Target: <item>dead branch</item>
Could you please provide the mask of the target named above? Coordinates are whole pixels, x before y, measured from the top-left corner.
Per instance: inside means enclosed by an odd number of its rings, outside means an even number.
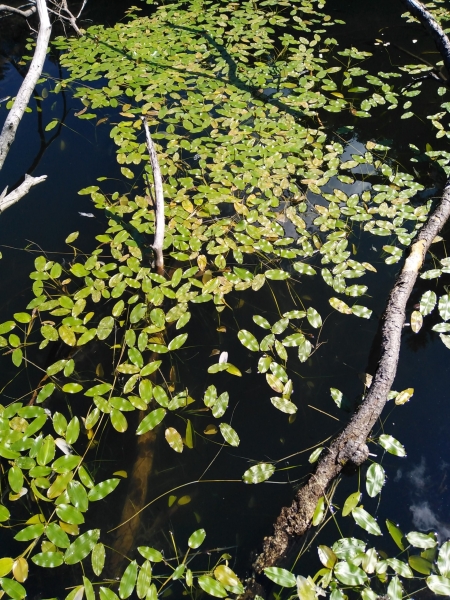
[[[1,170],[10,148],[15,138],[16,132],[37,82],[41,75],[45,60],[51,32],[51,26],[45,0],[37,0],[37,6],[40,22],[39,32],[35,52],[27,74],[20,88],[13,105],[7,117],[0,135],[0,170]]]
[[[291,538],[302,535],[309,529],[317,503],[326,492],[330,484],[349,462],[359,466],[368,458],[367,437],[381,415],[396,374],[400,350],[402,330],[405,319],[406,306],[429,247],[450,216],[450,177],[446,183],[441,200],[412,245],[405,263],[390,294],[386,310],[383,317],[381,357],[369,391],[360,408],[353,416],[350,422],[319,461],[316,469],[304,486],[299,489],[290,507],[283,508],[274,526],[274,534],[264,539],[263,550],[254,563],[254,569],[257,574],[261,573],[266,567],[275,565],[286,553]],[[445,65],[450,74],[450,42],[442,29],[420,3],[416,0],[402,0],[432,35],[443,57]],[[253,598],[257,592],[257,585],[254,581],[248,586],[243,598]]]
[[[46,180],[47,175],[37,177],[33,177],[27,174],[24,181],[21,185],[7,195],[7,186],[4,190],[0,196],[0,213],[1,213],[19,200],[25,195],[26,195],[31,188],[32,187]]]
[[[51,4],[55,7],[56,10],[49,8],[50,12],[58,16],[59,19],[68,21],[77,34],[81,37],[84,33],[79,28],[76,21],[80,15],[86,3],[86,0],[83,4],[77,16],[75,17],[68,7],[67,0],[60,0],[59,3],[53,0],[50,0]]]
[[[29,18],[30,17],[34,14],[36,13],[36,6],[31,6],[28,10],[24,10],[3,4],[0,4],[0,12],[4,12],[5,11],[11,13],[17,14],[25,18]]]
[[[156,265],[158,272],[164,271],[164,261],[162,249],[163,247],[165,227],[164,212],[164,202],[162,178],[155,147],[153,143],[145,117],[141,117],[143,122],[146,135],[147,148],[149,152],[151,165],[153,173],[156,208],[155,217],[156,221],[155,226],[155,234],[153,246],[156,257]]]

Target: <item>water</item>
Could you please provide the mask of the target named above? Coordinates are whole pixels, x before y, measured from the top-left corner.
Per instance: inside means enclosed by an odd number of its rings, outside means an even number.
[[[172,530],[177,545],[184,549],[188,535],[201,526],[207,530],[207,549],[224,548],[236,559],[235,568],[242,573],[248,566],[251,553],[268,533],[282,505],[289,504],[297,485],[309,473],[308,452],[290,457],[339,432],[349,417],[334,405],[328,388],[340,388],[355,405],[364,389],[358,375],[374,369],[376,355],[378,323],[398,267],[387,267],[378,256],[382,242],[360,238],[357,230],[350,240],[378,270],[378,275],[368,273],[357,283],[366,284],[375,294],[368,303],[375,316],[370,320],[351,318],[331,312],[320,279],[303,277],[296,291],[308,307],[311,297],[320,313],[328,316],[320,338],[323,343],[307,364],[299,365],[294,382],[294,400],[300,406],[295,421],[289,424],[287,416],[273,409],[264,376],[257,374],[257,359],[238,342],[236,332],[244,327],[256,332],[251,320],[255,307],[255,296],[250,290],[232,299],[233,311],[226,310],[216,322],[196,305],[189,330],[194,343],[180,353],[176,366],[191,395],[199,401],[208,384],[230,392],[233,425],[242,437],[238,449],[222,449],[205,441],[209,436],[198,435],[195,448],[177,456],[161,438],[156,445],[154,471],[149,482],[148,502],[163,494],[143,515],[137,544],[154,544],[170,552]],[[105,230],[104,214],[93,209],[90,199],[77,193],[101,176],[111,178],[112,189],[128,186],[121,176],[109,130],[114,111],[104,112],[109,121],[99,125],[73,117],[83,106],[68,92],[43,102],[41,115],[34,111],[24,117],[0,178],[0,189],[15,182],[34,165],[33,175],[48,174],[48,179],[0,217],[1,282],[0,323],[25,306],[31,298],[29,276],[34,258],[45,250],[49,257],[70,257],[64,241],[70,232],[80,230],[77,246],[88,252],[93,246],[93,237]],[[403,529],[437,530],[442,540],[450,534],[448,475],[448,388],[449,352],[436,335],[428,330],[431,325],[415,336],[406,327],[394,389],[415,388],[414,397],[403,407],[388,405],[378,429],[396,437],[407,447],[408,458],[400,459],[373,449],[389,476],[379,506],[377,498],[364,505],[382,524],[385,518],[398,522]],[[416,53],[434,51],[423,30],[400,19],[401,5],[359,2],[332,2],[336,15],[348,22],[338,35],[344,44],[346,35],[355,46],[375,53],[364,68],[388,71],[390,62],[397,60],[402,50],[393,49],[394,43]],[[431,135],[427,122],[399,120],[399,111],[387,111],[375,126],[371,119],[357,121],[355,130],[344,138],[357,150],[366,138],[393,139],[399,163],[405,160],[407,143],[423,146]],[[109,431],[102,452],[92,454],[91,463],[104,475],[120,469],[130,470],[136,452],[133,420],[133,426],[125,436]],[[254,461],[278,461],[281,469],[267,485],[243,486],[236,482]],[[218,359],[213,350],[227,351],[231,361],[243,371],[242,379],[220,374],[207,376],[206,368]],[[119,488],[115,514],[105,514],[101,506],[91,518],[93,524],[112,529],[120,522],[120,500],[125,499],[126,483]],[[6,61],[0,82],[0,97],[13,94],[22,80],[18,70]],[[358,476],[345,474],[334,500],[340,505],[358,486]],[[171,489],[199,478],[217,481],[188,485],[172,494],[191,496],[189,504],[167,507]],[[273,323],[279,314],[268,290],[257,312]],[[283,283],[273,283],[281,313],[292,308],[292,301]],[[41,145],[42,128],[54,118],[65,114],[63,127],[43,134],[49,145]],[[340,523],[343,534],[365,538],[350,516]],[[211,420],[194,412],[190,416],[200,435]],[[61,77],[56,57],[50,57],[44,70],[52,77]],[[324,542],[336,539],[337,530],[331,522],[322,533]],[[2,360],[2,382],[6,382],[17,372]],[[301,572],[320,567],[315,555],[300,565]],[[107,12],[112,23],[123,9],[123,2],[107,3],[119,12]],[[410,302],[415,305],[426,288],[420,280]],[[103,19],[96,3],[88,18]],[[48,81],[37,88],[51,93],[52,86]],[[5,399],[16,389],[14,383],[4,391]],[[374,46],[375,39],[382,39],[391,46]],[[389,540],[384,535],[380,546],[391,549]],[[102,360],[101,355],[85,359],[92,364]],[[429,114],[428,97],[423,93],[423,103]],[[15,45],[14,54],[19,55],[22,47]],[[339,126],[340,117],[329,116]],[[173,416],[173,426],[183,427]],[[431,80],[423,85],[436,86]]]

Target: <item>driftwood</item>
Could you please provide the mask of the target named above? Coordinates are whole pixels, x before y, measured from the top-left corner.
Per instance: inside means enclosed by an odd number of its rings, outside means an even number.
[[[13,105],[7,117],[0,135],[0,170],[1,170],[14,139],[20,122],[27,107],[30,99],[38,80],[42,73],[51,32],[51,26],[47,6],[45,0],[37,0],[37,6],[40,22],[39,32],[35,52],[27,74],[16,97]]]
[[[25,180],[21,185],[7,195],[7,186],[4,190],[0,195],[0,213],[1,213],[19,200],[25,195],[26,195],[31,188],[32,187],[46,180],[47,176],[45,175],[38,177],[33,177],[29,175],[25,175]]]
[[[28,18],[32,16],[32,15],[36,13],[36,6],[33,6],[28,9],[24,10],[19,8],[17,8],[3,4],[0,4],[0,12],[7,12],[17,14],[23,17],[24,18]]]
[[[279,562],[286,554],[291,538],[302,535],[309,529],[315,509],[320,498],[325,495],[330,484],[339,474],[348,462],[359,466],[367,459],[369,452],[366,442],[367,438],[380,416],[385,405],[395,377],[399,357],[402,331],[405,320],[406,306],[429,247],[450,216],[450,177],[446,183],[440,202],[410,248],[407,258],[391,292],[383,319],[381,334],[381,357],[368,393],[359,409],[353,416],[350,422],[320,459],[316,469],[304,486],[299,489],[290,507],[283,508],[274,526],[274,534],[264,539],[262,553],[258,555],[253,566],[256,574],[260,574],[264,569]],[[402,0],[432,35],[443,57],[445,65],[450,74],[450,42],[440,26],[417,0]],[[258,584],[254,581],[248,585],[244,598],[253,598],[258,590]]]
[[[164,269],[163,247],[165,227],[164,210],[164,204],[163,187],[161,173],[155,147],[153,143],[145,117],[142,116],[146,137],[147,148],[149,152],[151,165],[153,173],[156,206],[155,215],[155,234],[153,246],[155,254],[157,271],[161,273]]]

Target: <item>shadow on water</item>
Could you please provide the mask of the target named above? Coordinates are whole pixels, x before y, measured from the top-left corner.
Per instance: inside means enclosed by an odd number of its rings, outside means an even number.
[[[358,375],[373,371],[378,325],[397,269],[386,266],[372,240],[360,237],[356,229],[350,241],[358,246],[358,254],[378,268],[376,296],[367,300],[375,315],[368,321],[339,315],[329,308],[323,282],[300,277],[294,288],[300,302],[309,307],[310,300],[325,318],[318,348],[306,364],[300,364],[294,378],[294,399],[300,407],[294,420],[272,408],[264,376],[257,373],[257,359],[238,342],[237,330],[247,328],[261,340],[264,333],[252,323],[255,299],[250,290],[229,300],[232,307],[215,320],[205,315],[200,304],[195,307],[189,329],[192,345],[178,353],[176,368],[192,396],[200,400],[208,384],[229,392],[233,408],[232,423],[242,435],[239,449],[224,449],[206,440],[219,441],[203,433],[210,422],[199,413],[190,415],[198,432],[195,447],[177,456],[161,437],[157,444],[149,500],[166,493],[146,511],[137,545],[156,543],[170,551],[172,530],[177,544],[184,549],[189,534],[200,526],[206,528],[208,549],[227,548],[241,570],[248,566],[251,553],[269,531],[281,505],[289,503],[297,486],[310,470],[308,452],[298,453],[337,433],[345,424],[349,415],[337,408],[330,396],[330,387],[341,389],[355,406],[365,389]],[[78,195],[78,190],[94,184],[100,175],[127,191],[116,160],[115,147],[109,136],[109,124],[79,120],[73,115],[83,106],[67,92],[36,101],[32,114],[26,113],[0,179],[0,189],[20,179],[25,171],[48,175],[48,179],[0,217],[1,283],[0,322],[24,307],[31,297],[28,277],[35,256],[44,250],[48,257],[71,258],[64,241],[70,232],[80,230],[77,247],[91,250],[93,237],[104,231],[107,216],[93,209],[89,197]],[[443,539],[450,535],[448,475],[449,371],[448,352],[434,332],[426,331],[414,337],[406,328],[395,389],[415,388],[413,399],[403,407],[388,407],[378,428],[399,438],[409,451],[405,460],[382,454],[377,447],[375,460],[382,460],[389,477],[379,509],[375,499],[366,506],[382,522],[386,517],[400,523],[403,528],[436,529]],[[367,3],[340,0],[330,3],[331,10],[347,21],[347,30],[339,34],[341,40],[375,53],[369,63],[386,72],[401,52],[393,43],[420,53],[434,51],[423,30],[400,19],[401,7],[391,2],[371,3],[369,20]],[[355,129],[344,139],[355,147],[369,138],[393,138],[399,164],[405,160],[407,143],[423,146],[430,132],[426,124],[416,122],[413,130],[387,110],[376,126],[355,120]],[[106,430],[103,454],[92,453],[91,466],[103,473],[130,468],[134,455],[135,422],[123,436]],[[271,323],[292,306],[291,295],[283,282],[274,282],[257,309]],[[254,461],[278,461],[279,473],[271,481],[259,486],[241,486],[235,482]],[[83,16],[96,22],[114,23],[123,13],[126,2],[90,2]],[[231,362],[240,365],[243,378],[206,374],[207,366],[218,360],[212,350],[227,351]],[[22,73],[5,59],[0,70],[1,96],[14,95],[22,79]],[[51,78],[62,77],[56,57],[49,57],[45,69],[51,77],[37,89],[40,98],[52,94]],[[15,32],[10,42],[4,40],[2,56],[13,56],[15,61],[24,51],[24,40]],[[358,477],[345,474],[334,500],[339,504],[358,487]],[[101,506],[92,521],[105,528],[117,526],[120,513],[104,515]],[[170,489],[201,477],[212,482],[183,487],[170,507]],[[348,518],[340,524],[343,535],[365,536]],[[80,368],[90,371],[103,357],[93,353]],[[315,554],[306,559],[304,573],[319,567]],[[332,522],[324,532],[325,543],[337,536]],[[45,126],[54,118],[62,119],[57,129],[45,133]],[[410,304],[418,303],[422,285],[420,281]],[[113,118],[114,111],[105,110],[101,117]],[[376,38],[392,46],[374,46]],[[372,273],[360,280],[370,286]],[[182,496],[189,496],[189,502],[177,503]],[[2,380],[15,376],[13,368]],[[419,42],[411,47],[411,35]],[[3,104],[0,111],[3,119],[6,112]],[[280,100],[271,100],[288,109]]]

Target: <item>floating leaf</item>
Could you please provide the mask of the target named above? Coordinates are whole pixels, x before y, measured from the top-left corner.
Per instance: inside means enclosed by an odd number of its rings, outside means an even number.
[[[352,510],[352,515],[358,525],[373,535],[382,535],[381,531],[379,526],[375,520],[366,510],[361,507],[358,507]]]
[[[414,392],[414,388],[408,388],[399,393],[395,398],[395,403],[396,405],[400,405],[404,404],[409,401],[412,396]]]
[[[333,297],[329,299],[329,301],[330,305],[338,311],[344,314],[352,314],[352,310],[346,303],[339,299],[334,297]]]
[[[221,583],[211,577],[206,575],[202,575],[202,576],[198,578],[198,583],[202,590],[203,590],[208,594],[214,597],[223,598],[227,598],[228,594],[226,590]]]
[[[333,550],[327,546],[323,545],[318,546],[318,551],[319,559],[324,566],[330,569],[332,569],[337,561],[337,557]]]
[[[307,311],[307,317],[308,321],[312,327],[317,328],[321,327],[322,325],[322,319],[318,312],[313,308],[311,306]]]
[[[14,600],[21,600],[26,597],[27,594],[25,588],[21,584],[16,581],[9,579],[3,576],[0,580],[1,587],[3,588],[4,592]]]
[[[372,314],[372,311],[365,307],[360,305],[354,305],[351,309],[353,314],[359,317],[367,319],[371,319],[370,318]]]
[[[68,383],[63,386],[62,389],[63,392],[73,394],[77,393],[83,390],[83,386],[81,384],[75,383]]]
[[[437,561],[437,565],[439,569],[440,575],[447,577],[450,575],[450,542],[447,541],[440,547]]]
[[[274,280],[285,280],[289,278],[290,277],[289,273],[286,272],[280,269],[272,269],[274,270],[269,270],[265,272],[265,276],[267,279]]]
[[[403,551],[405,550],[405,546],[404,541],[405,540],[404,535],[400,528],[391,521],[386,519],[386,525],[389,532],[392,538],[398,547]]]
[[[98,543],[93,546],[91,557],[92,568],[94,572],[97,576],[101,576],[105,562],[105,549],[103,543]]]
[[[199,529],[192,533],[188,540],[188,546],[193,549],[197,549],[203,542],[206,536],[206,531],[203,529]]]
[[[103,481],[96,485],[89,491],[88,496],[89,501],[96,501],[100,500],[104,498],[115,490],[121,479],[116,478],[112,478],[107,480]]]
[[[247,348],[252,351],[259,351],[259,344],[256,338],[249,331],[245,330],[240,330],[238,333],[238,337],[242,344]]]
[[[312,452],[308,459],[308,462],[311,464],[316,463],[324,449],[324,447],[320,447],[318,448]]]
[[[61,566],[64,562],[64,555],[60,552],[53,552],[44,552],[33,555],[31,559],[34,563],[41,567],[48,568],[53,568]]]
[[[301,363],[305,362],[308,359],[311,354],[312,350],[312,345],[309,341],[309,340],[304,339],[300,344],[298,347],[298,357]]]
[[[271,403],[279,410],[287,414],[295,414],[298,409],[296,405],[290,401],[285,398],[281,397],[271,397]]]
[[[288,587],[288,588],[296,586],[296,579],[294,574],[287,570],[282,568],[276,567],[268,567],[264,569],[265,575],[271,580],[281,587]]]
[[[401,600],[402,598],[402,589],[400,581],[398,577],[394,576],[391,580],[388,586],[387,593],[389,600]]]
[[[140,423],[136,432],[137,435],[141,435],[145,433],[150,430],[154,429],[164,418],[166,414],[166,410],[163,408],[158,408],[148,414]]]
[[[243,474],[242,478],[245,483],[250,484],[257,484],[267,480],[272,476],[275,471],[275,465],[268,463],[261,463],[251,467]]]
[[[379,438],[379,442],[382,447],[388,452],[392,454],[397,456],[402,457],[406,456],[406,451],[403,445],[397,440],[391,436],[387,434],[382,434]]]
[[[437,544],[436,539],[431,535],[425,534],[418,532],[409,532],[406,536],[406,538],[411,545],[423,549],[434,548]]]
[[[420,311],[423,316],[430,314],[433,310],[435,306],[437,301],[437,297],[434,291],[429,290],[423,294],[420,301]]]
[[[414,555],[410,555],[408,558],[408,562],[411,568],[416,571],[422,574],[426,575],[430,575],[433,567],[432,563],[420,556]]]
[[[449,596],[450,594],[450,579],[444,576],[430,575],[426,580],[426,584],[433,593],[440,595],[444,595]]]
[[[327,506],[325,501],[325,497],[323,496],[321,497],[320,497],[317,503],[313,514],[312,521],[312,525],[315,526],[319,525],[323,520],[325,515]]]
[[[65,563],[71,565],[78,563],[86,557],[91,551],[97,542],[100,535],[100,529],[94,529],[86,532],[79,536],[69,547],[66,551],[64,558]]]
[[[137,576],[137,565],[136,561],[131,561],[125,570],[121,578],[119,588],[119,597],[123,600],[129,597],[132,593],[136,584]]]
[[[185,342],[189,334],[185,333],[179,335],[172,339],[170,343],[168,345],[168,349],[169,351],[173,351],[179,349]]]
[[[244,588],[241,582],[235,573],[227,565],[221,564],[214,569],[214,575],[217,580],[227,589],[231,591],[235,594],[241,594],[244,592]]]
[[[415,333],[418,333],[422,327],[423,323],[423,317],[420,311],[413,311],[411,314],[410,322],[412,331]]]
[[[175,428],[170,427],[165,430],[165,436],[166,440],[172,449],[179,453],[183,452],[183,444],[181,436]]]
[[[219,426],[222,435],[226,442],[233,446],[237,447],[239,445],[240,441],[239,437],[237,433],[230,425],[222,422]]]
[[[367,576],[364,571],[355,565],[348,562],[340,562],[335,565],[334,572],[335,575],[338,580],[345,585],[355,586],[356,585],[363,585],[367,579]]]
[[[77,231],[72,233],[65,239],[65,241],[68,245],[69,244],[73,243],[78,237],[79,236],[79,232]]]
[[[385,482],[385,473],[384,469],[381,465],[377,463],[373,463],[368,469],[366,475],[366,486],[367,492],[370,497],[374,497],[379,494]]]

